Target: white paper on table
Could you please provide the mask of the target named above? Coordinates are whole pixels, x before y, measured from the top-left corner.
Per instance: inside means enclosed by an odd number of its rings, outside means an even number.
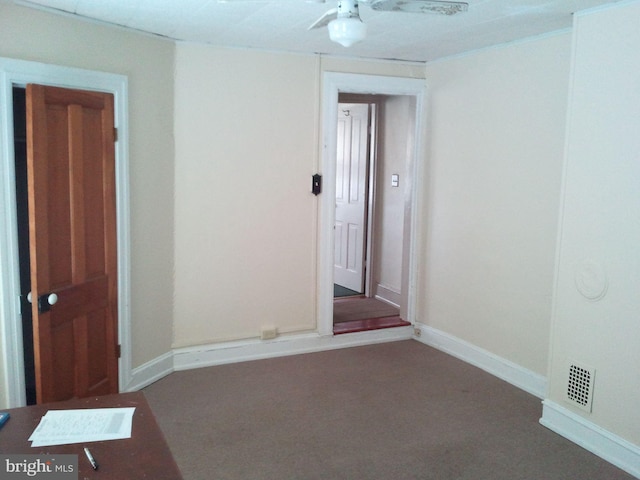
[[[39,424],[29,438],[33,447],[78,443],[131,438],[132,422],[135,407],[117,408],[82,409],[66,410],[49,410],[42,418]]]

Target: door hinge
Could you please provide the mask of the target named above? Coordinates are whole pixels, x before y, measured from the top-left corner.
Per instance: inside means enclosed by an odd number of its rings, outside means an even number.
[[[114,127],[113,131],[114,137],[114,142],[117,142],[118,140],[118,129]]]
[[[117,358],[121,358],[121,345],[119,344],[117,344],[115,350],[116,356]]]

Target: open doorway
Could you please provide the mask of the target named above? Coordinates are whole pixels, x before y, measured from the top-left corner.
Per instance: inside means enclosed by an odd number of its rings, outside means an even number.
[[[335,334],[410,325],[401,316],[403,278],[407,275],[403,270],[405,245],[409,230],[405,221],[406,200],[410,195],[408,182],[414,149],[415,98],[411,96],[379,95],[340,93],[338,98],[336,154],[336,196],[334,276],[333,330]]]
[[[369,314],[361,322],[360,328],[348,330],[349,332],[409,325],[414,322],[416,266],[415,251],[416,239],[415,220],[417,200],[416,187],[421,168],[416,160],[420,149],[423,100],[425,84],[423,80],[326,72],[324,79],[323,106],[323,148],[322,167],[325,189],[320,209],[319,252],[318,319],[319,333],[326,335],[343,333],[334,328],[334,312],[338,303],[349,297],[336,298],[340,283],[336,282],[335,265],[337,243],[336,236],[336,204],[339,175],[337,154],[338,148],[339,112],[341,103],[374,105],[373,129],[375,136],[369,144],[370,150],[367,192],[366,241],[364,245],[364,280],[360,288],[350,288],[363,300],[382,299],[384,307],[396,308],[381,314],[380,318],[393,319],[399,323],[388,324],[372,322]],[[390,209],[393,196],[398,201],[394,209]]]

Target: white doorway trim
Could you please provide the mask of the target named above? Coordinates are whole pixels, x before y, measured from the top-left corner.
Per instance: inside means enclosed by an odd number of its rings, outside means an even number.
[[[417,269],[417,219],[419,188],[422,169],[419,159],[422,151],[423,110],[426,93],[426,83],[424,79],[416,79],[328,72],[324,72],[323,79],[322,114],[323,122],[321,165],[321,172],[323,176],[323,190],[320,201],[319,222],[318,279],[318,334],[328,336],[333,334],[333,272],[335,205],[337,114],[339,93],[352,93],[377,95],[405,95],[414,96],[416,100],[415,148],[412,161],[411,190],[411,223],[409,245],[409,256],[407,321],[414,324],[415,319]]]
[[[114,97],[115,125],[118,130],[118,139],[115,146],[116,164],[116,192],[118,271],[118,331],[121,354],[119,365],[119,390],[124,391],[132,379],[131,362],[130,268],[128,121],[128,81],[126,76],[5,58],[0,58],[0,141],[0,352],[0,391],[4,396],[0,401],[9,407],[23,406],[26,402],[20,300],[15,179],[13,136],[13,111],[12,88],[30,83],[113,93]]]

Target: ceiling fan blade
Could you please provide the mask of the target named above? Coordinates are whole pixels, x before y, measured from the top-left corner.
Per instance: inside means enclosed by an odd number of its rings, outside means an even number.
[[[367,2],[372,9],[378,11],[399,11],[413,13],[432,13],[448,15],[453,15],[457,13],[468,11],[468,4],[464,2],[428,0],[371,0]]]
[[[217,3],[223,4],[244,3],[271,3],[282,2],[284,1],[288,3],[325,3],[327,0],[217,0]]]
[[[337,18],[337,14],[338,10],[337,8],[332,8],[326,12],[317,20],[313,24],[308,27],[308,30],[314,29],[321,28],[328,25],[331,21]]]

